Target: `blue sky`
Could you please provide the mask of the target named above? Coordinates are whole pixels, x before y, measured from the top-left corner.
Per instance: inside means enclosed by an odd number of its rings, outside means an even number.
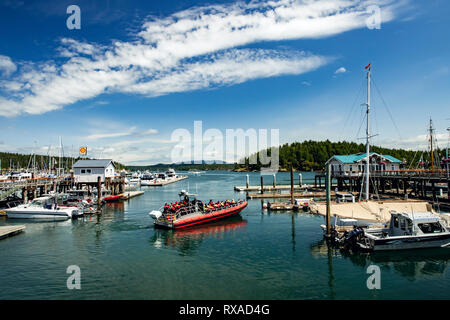
[[[375,86],[372,91],[372,127],[378,135],[372,143],[388,147],[424,148],[426,144],[426,129],[429,118],[433,119],[439,144],[444,148],[447,144],[447,129],[450,125],[450,38],[450,4],[446,0],[422,1],[298,1],[286,0],[270,2],[200,1],[0,1],[0,124],[3,128],[0,143],[1,151],[46,153],[50,144],[55,152],[61,135],[67,154],[86,144],[92,157],[109,157],[127,164],[149,164],[169,161],[172,148],[171,133],[179,127],[193,132],[193,121],[203,120],[203,129],[216,128],[225,133],[226,129],[280,129],[280,143],[310,139],[353,140],[364,135],[362,106],[366,99],[364,66],[370,62]],[[66,8],[73,3],[81,8],[81,30],[68,30]],[[366,7],[375,4],[380,8],[381,18],[380,29],[369,29],[365,21],[370,17]],[[393,122],[384,104],[383,98],[392,116]]]

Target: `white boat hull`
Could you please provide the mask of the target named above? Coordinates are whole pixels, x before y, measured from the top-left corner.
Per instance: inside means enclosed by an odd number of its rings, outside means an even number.
[[[13,219],[30,219],[49,220],[53,221],[58,220],[66,220],[72,218],[72,214],[78,215],[78,211],[76,209],[72,210],[49,210],[45,209],[41,210],[13,210],[17,208],[15,208],[5,210],[8,218]]]

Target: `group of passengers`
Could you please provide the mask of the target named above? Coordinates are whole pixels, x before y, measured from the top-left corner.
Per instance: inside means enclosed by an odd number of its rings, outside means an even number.
[[[215,203],[211,200],[204,206],[204,211],[208,212],[213,211],[220,209],[224,209],[234,205],[236,203],[234,199],[232,200],[228,200],[228,199],[224,201],[219,201]]]
[[[195,204],[195,199],[194,201],[190,201],[185,199],[186,200],[180,201],[178,201],[174,203],[169,203],[171,204],[165,203],[165,204],[163,208],[164,213],[175,213],[181,209],[184,208],[188,209],[189,208],[194,206]]]
[[[163,210],[164,213],[175,213],[181,210],[187,213],[190,208],[194,208],[197,203],[200,210],[202,211],[209,212],[230,207],[236,204],[236,202],[233,198],[233,200],[218,201],[215,204],[211,199],[206,205],[202,201],[196,200],[188,201],[190,200],[186,199],[185,200],[172,203],[165,203]]]

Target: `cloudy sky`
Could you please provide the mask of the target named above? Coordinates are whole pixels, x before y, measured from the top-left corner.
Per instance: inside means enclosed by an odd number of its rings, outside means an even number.
[[[46,153],[50,146],[54,153],[61,135],[66,154],[77,153],[78,147],[87,145],[91,157],[109,157],[127,164],[150,164],[169,161],[175,144],[170,138],[175,129],[183,128],[194,133],[194,121],[202,121],[203,130],[216,129],[225,134],[226,129],[279,129],[279,143],[316,139],[347,140],[356,141],[364,135],[362,103],[366,100],[364,65],[372,63],[372,124],[375,144],[388,147],[425,148],[426,130],[430,116],[434,123],[440,147],[446,147],[448,139],[446,128],[450,126],[449,20],[450,4],[444,0],[419,1],[405,0],[365,1],[350,0],[216,1],[20,1],[0,0],[0,123],[2,127],[0,151]],[[67,6],[77,4],[81,11],[81,29],[69,29]]]

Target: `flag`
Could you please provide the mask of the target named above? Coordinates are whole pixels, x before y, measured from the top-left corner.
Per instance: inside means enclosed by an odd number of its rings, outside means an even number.
[[[371,67],[371,66],[370,62],[366,67],[365,65],[365,69],[367,69]]]

